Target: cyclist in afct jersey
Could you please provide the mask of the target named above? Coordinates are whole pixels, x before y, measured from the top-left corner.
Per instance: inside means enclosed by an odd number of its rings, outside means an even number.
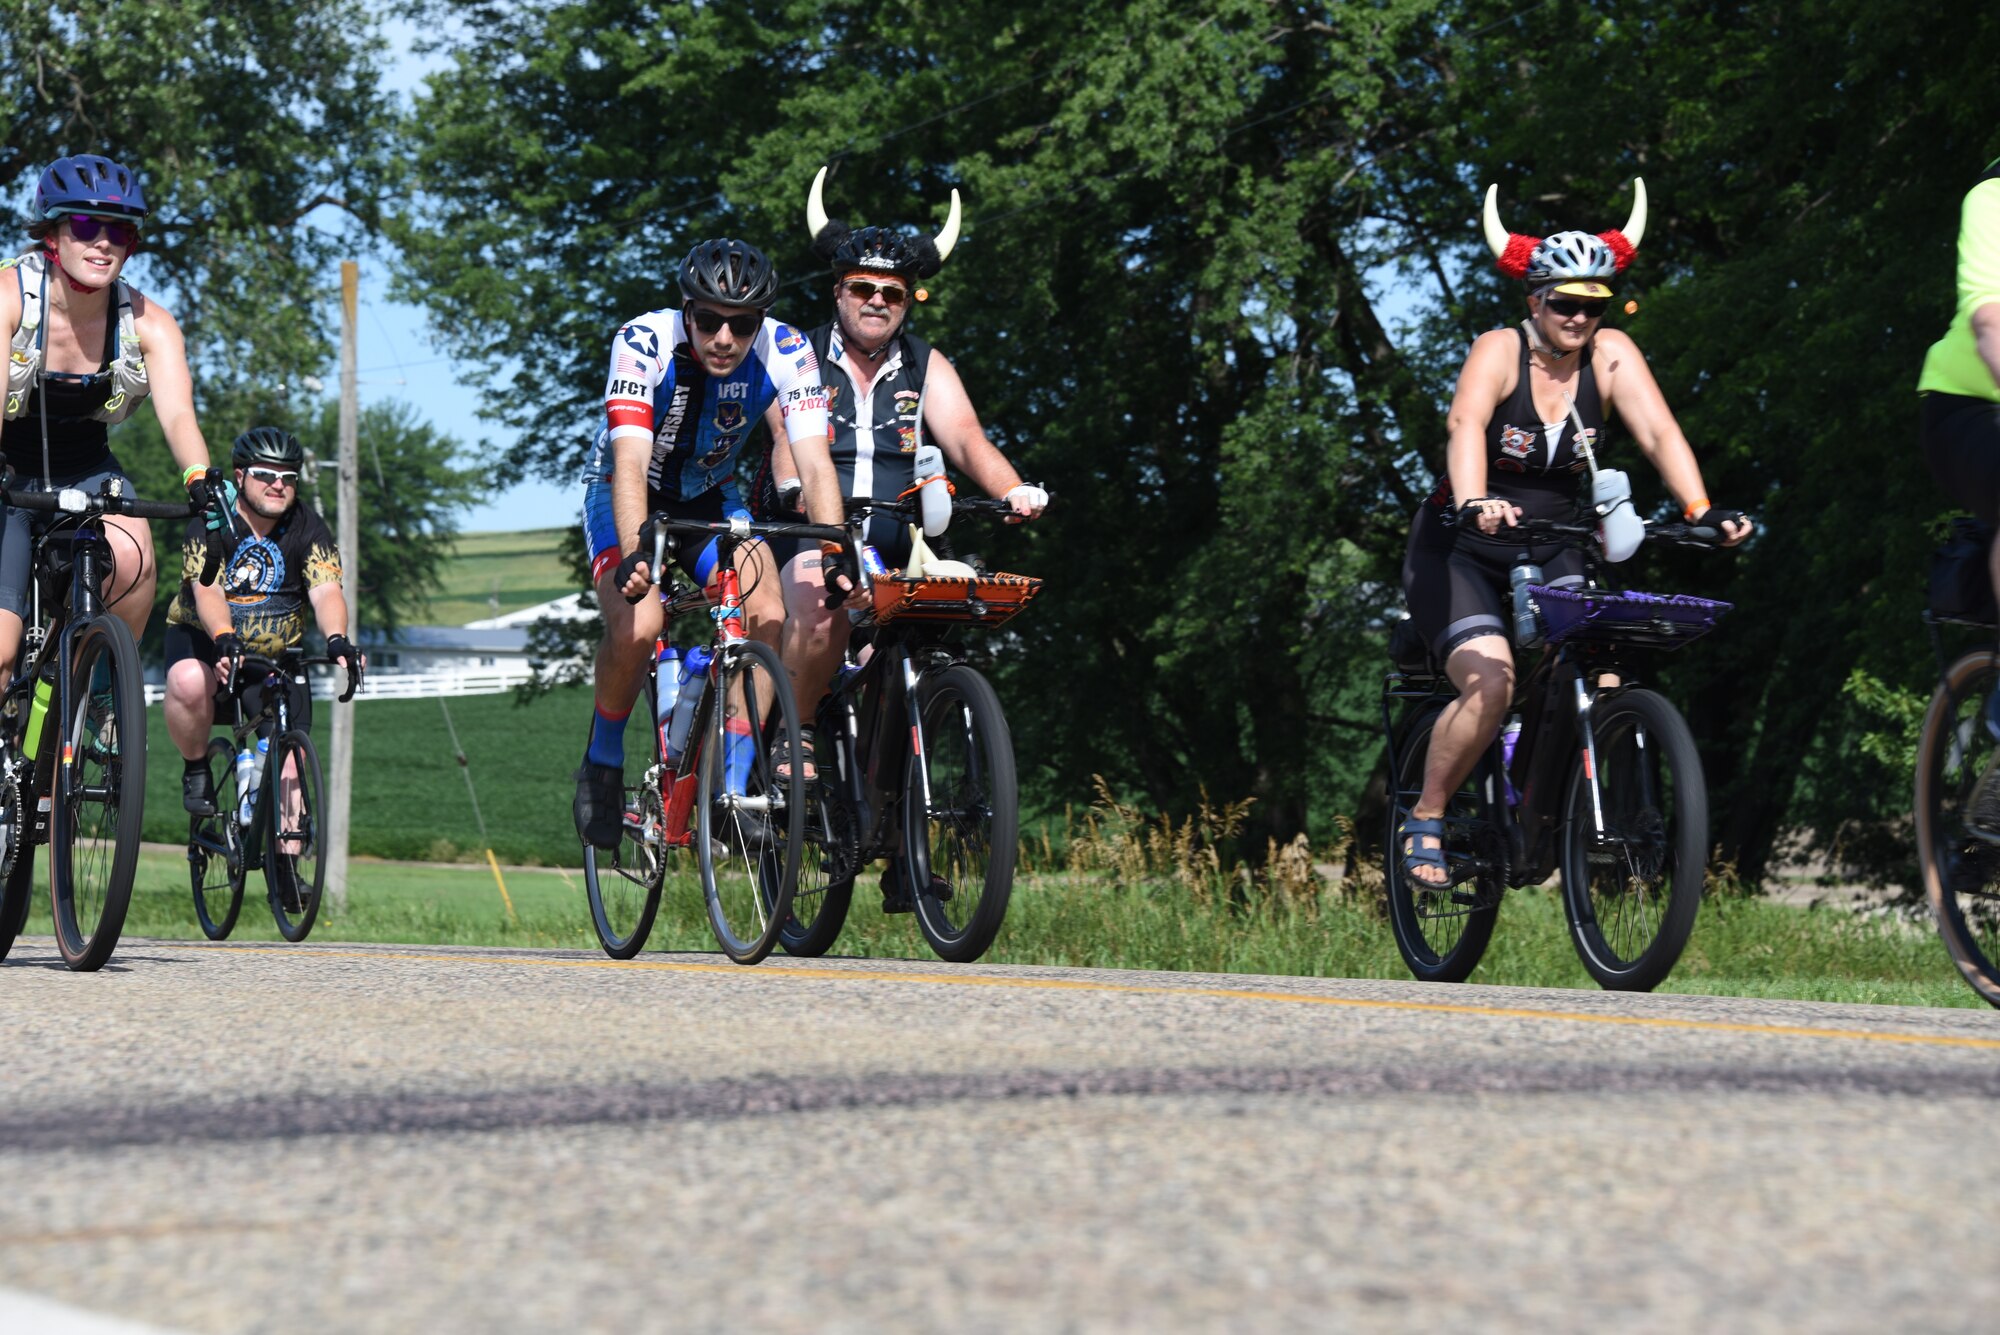
[[[662,602],[649,594],[651,553],[638,550],[639,528],[655,510],[690,521],[749,517],[734,478],[735,461],[758,418],[770,409],[795,454],[813,522],[834,525],[842,522],[838,484],[826,452],[826,414],[817,361],[804,335],[764,314],[779,287],[775,272],[763,253],[739,240],[717,239],[695,245],[679,268],[682,307],[657,309],[624,325],[613,340],[605,402],[607,419],[592,451],[583,517],[592,577],[606,629],[595,662],[595,707],[584,761],[576,774],[575,823],[581,838],[599,848],[616,848],[621,832],[623,733],[663,621]],[[738,551],[747,634],[778,648],[785,610],[775,564],[761,541]],[[716,568],[717,548],[713,542],[675,546],[675,561],[696,581],[707,586]]]
[[[917,281],[936,275],[957,241],[961,209],[955,189],[947,222],[935,239],[875,226],[853,230],[828,218],[821,198],[827,171],[823,166],[809,192],[807,216],[815,251],[830,262],[834,276],[835,318],[809,334],[825,382],[833,461],[843,496],[895,499],[913,486],[916,449],[925,441],[938,445],[949,465],[990,496],[1007,499],[1019,521],[1040,516],[1050,499],[1042,487],[1022,483],[1016,470],[988,438],[951,361],[905,328]],[[811,550],[803,541],[781,539],[774,543],[783,566],[786,610],[784,654],[801,712],[810,721],[846,648],[850,623],[844,612],[826,608],[826,563],[845,559],[835,544]],[[763,503],[781,510],[795,507],[802,475],[774,422],[772,451],[760,483],[772,484]],[[891,568],[904,566],[910,554],[909,526],[877,515],[865,536]],[[884,877],[885,909],[909,912],[910,900],[898,885],[893,864]]]
[[[1494,187],[1487,192],[1483,231],[1503,273],[1526,282],[1529,315],[1518,328],[1489,331],[1475,340],[1458,380],[1449,413],[1448,477],[1417,512],[1404,569],[1404,589],[1412,620],[1459,693],[1439,717],[1428,752],[1423,791],[1397,835],[1406,877],[1438,886],[1450,879],[1443,845],[1445,804],[1501,729],[1513,692],[1514,662],[1505,611],[1511,567],[1523,543],[1507,532],[1523,518],[1572,521],[1587,466],[1586,449],[1601,449],[1605,424],[1615,411],[1682,506],[1689,522],[1719,527],[1727,546],[1747,539],[1753,526],[1742,512],[1711,507],[1692,450],[1631,337],[1600,326],[1613,292],[1607,282],[1627,267],[1643,235],[1646,213],[1643,182],[1635,181],[1635,207],[1625,228],[1592,235],[1570,230],[1542,238],[1508,233],[1499,222]],[[1537,545],[1532,552],[1551,586],[1582,582],[1582,557],[1572,549]]]

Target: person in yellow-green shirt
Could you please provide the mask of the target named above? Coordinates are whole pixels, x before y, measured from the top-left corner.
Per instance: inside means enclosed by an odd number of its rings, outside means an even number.
[[[1947,333],[1929,349],[1918,385],[1922,398],[1922,443],[1927,464],[1943,490],[1990,525],[2000,520],[2000,160],[1994,161],[1964,198],[1958,248],[1956,309]],[[2000,588],[2000,540],[1988,559],[1996,588]]]

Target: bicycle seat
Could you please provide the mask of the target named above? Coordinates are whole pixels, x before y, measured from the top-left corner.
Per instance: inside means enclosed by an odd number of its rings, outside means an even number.
[[[1443,675],[1412,618],[1405,615],[1391,627],[1387,649],[1392,662],[1399,671],[1411,676],[1437,677]]]

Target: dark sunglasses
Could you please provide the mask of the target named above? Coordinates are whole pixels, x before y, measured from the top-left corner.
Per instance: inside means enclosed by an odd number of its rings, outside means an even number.
[[[251,467],[246,470],[249,477],[268,486],[278,486],[295,487],[299,478],[299,472],[292,470],[277,470],[261,467]]]
[[[1580,313],[1591,319],[1601,318],[1608,308],[1608,301],[1600,299],[1596,300],[1582,300],[1560,297],[1550,297],[1546,303],[1550,310],[1562,317],[1571,317]]]
[[[127,222],[109,220],[86,214],[69,214],[65,219],[73,236],[80,242],[89,243],[97,239],[101,232],[114,246],[129,249],[137,242],[139,232],[136,226]]]
[[[903,304],[908,295],[908,289],[898,284],[879,284],[863,280],[847,280],[842,284],[850,294],[865,302],[879,293],[884,304],[893,307]]]
[[[687,317],[699,331],[706,335],[714,335],[726,324],[733,335],[739,338],[748,338],[760,329],[764,316],[758,312],[751,312],[735,315],[725,316],[718,312],[689,306],[686,310]]]

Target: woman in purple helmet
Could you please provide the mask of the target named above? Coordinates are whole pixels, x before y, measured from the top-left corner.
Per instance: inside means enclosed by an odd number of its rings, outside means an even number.
[[[140,184],[130,170],[98,154],[60,158],[43,173],[35,190],[29,233],[34,243],[25,253],[0,265],[0,297],[0,330],[12,343],[0,445],[12,489],[33,491],[74,487],[93,492],[121,470],[108,445],[108,430],[149,398],[190,495],[205,498],[210,457],[193,408],[191,378],[181,331],[170,312],[121,281],[120,274],[139,244],[140,225],[149,214]],[[104,592],[107,604],[139,637],[152,606],[156,575],[149,524],[140,518],[110,517],[106,521],[116,566]],[[28,604],[32,535],[30,514],[9,507],[0,523],[0,688],[9,679],[18,654]]]

